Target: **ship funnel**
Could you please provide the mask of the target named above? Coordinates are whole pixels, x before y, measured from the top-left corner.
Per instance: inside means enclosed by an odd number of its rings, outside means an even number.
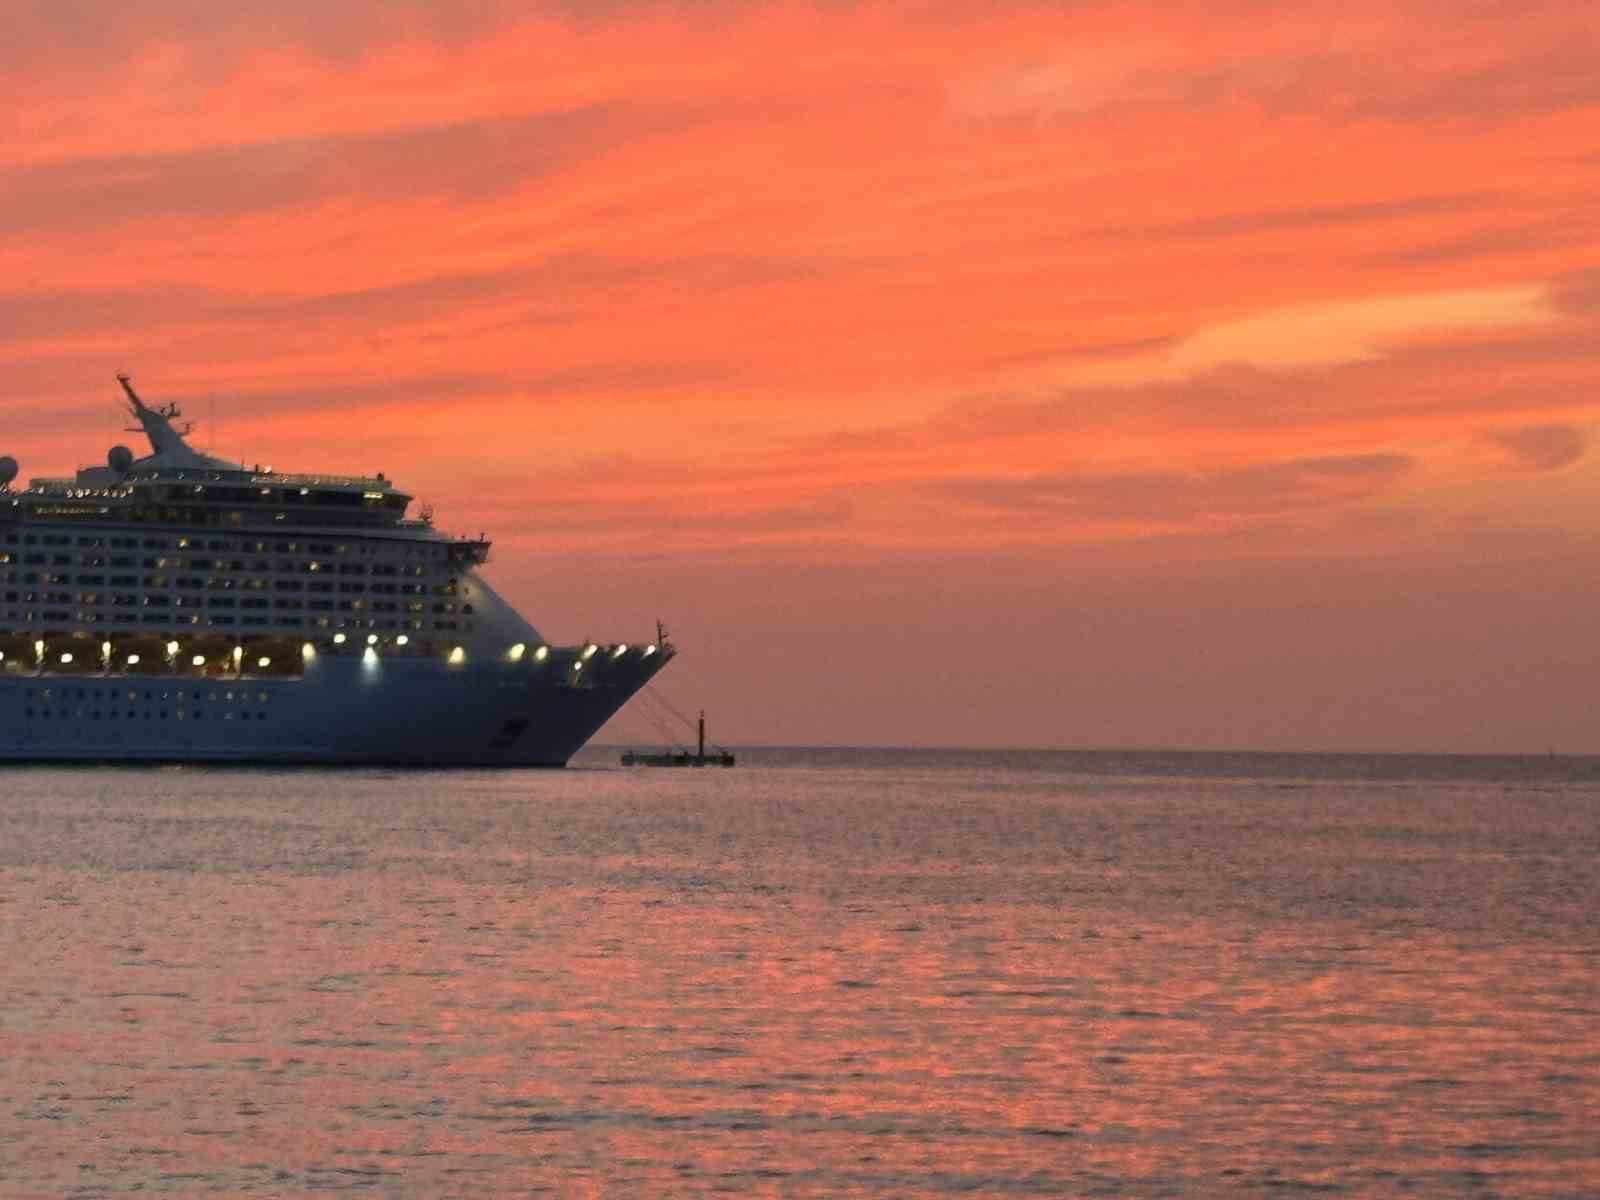
[[[132,466],[134,459],[132,451],[127,446],[117,445],[110,449],[107,456],[108,467],[119,475],[125,474]]]

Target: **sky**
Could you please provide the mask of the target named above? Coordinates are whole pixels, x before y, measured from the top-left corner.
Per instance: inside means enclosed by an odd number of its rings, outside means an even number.
[[[1008,3],[505,3],[447,0],[221,6],[198,0],[0,0],[0,419],[25,478],[98,462],[122,433],[113,373],[128,370],[147,399],[182,404],[204,449],[289,470],[383,471],[432,507],[441,528],[495,539],[488,577],[554,642],[639,640],[665,619],[681,652],[658,686],[680,707],[710,709],[714,736],[731,743],[1600,752],[1600,467],[1600,11],[1592,2]],[[643,741],[650,726],[624,712],[602,738]]]

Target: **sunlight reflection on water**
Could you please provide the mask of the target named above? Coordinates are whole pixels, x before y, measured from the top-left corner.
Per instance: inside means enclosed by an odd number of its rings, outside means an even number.
[[[1129,759],[1113,771],[1077,756],[788,755],[727,772],[12,771],[0,817],[0,1194],[299,1193],[339,1187],[428,1197],[530,1192],[662,1195],[1205,1194],[1318,1189],[1345,1195],[1582,1194],[1600,1191],[1599,787],[1584,773],[1531,780],[1490,770],[1376,779],[1266,756],[1223,772]]]

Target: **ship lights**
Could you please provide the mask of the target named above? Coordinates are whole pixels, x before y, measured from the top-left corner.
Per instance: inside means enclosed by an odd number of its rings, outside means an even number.
[[[35,657],[42,660],[45,652],[45,642],[41,639],[34,642]]]
[[[549,649],[548,645],[540,645],[535,651],[534,656],[535,660],[541,662],[545,661],[548,657],[549,653]]]
[[[271,660],[268,656],[262,656],[258,658],[257,663],[258,667],[263,668],[270,666]]]
[[[131,653],[126,658],[126,663],[131,666],[136,665],[140,662],[140,655],[136,653]]]
[[[409,643],[409,639],[408,635],[402,634],[396,638],[396,644],[403,647]]]
[[[176,657],[179,651],[179,645],[177,641],[173,640],[166,643],[166,652],[169,658]]]
[[[362,657],[364,666],[368,667],[372,667],[376,665],[378,661],[378,656],[376,650],[373,646],[369,645],[364,649]]]
[[[596,653],[598,648],[596,645],[591,643],[586,646],[582,654],[582,658],[586,661]]]
[[[451,649],[448,658],[449,663],[458,665],[464,662],[465,656],[464,649],[460,646],[456,646]]]
[[[574,673],[582,672],[583,664],[580,660],[573,663],[573,669]]]
[[[192,657],[191,662],[194,667],[203,667],[205,662],[204,656],[200,654],[197,654]]]
[[[302,644],[301,652],[304,660],[309,661],[315,657],[316,652],[313,643],[306,642]]]
[[[334,635],[333,640],[334,644],[339,645],[344,644],[346,640],[346,636],[342,631]]]
[[[619,644],[614,650],[612,655],[613,659],[618,659],[624,655],[628,648],[626,644]]]
[[[521,660],[525,654],[526,648],[524,643],[516,643],[511,646],[508,652],[508,658],[513,662],[517,662]]]
[[[103,641],[101,648],[102,655],[105,659],[109,660],[112,654],[112,645],[110,641]]]
[[[375,645],[379,640],[377,634],[373,633],[368,635],[366,640],[369,646]]]
[[[60,656],[60,662],[64,664],[70,664],[73,660],[73,654],[70,652],[63,652]]]

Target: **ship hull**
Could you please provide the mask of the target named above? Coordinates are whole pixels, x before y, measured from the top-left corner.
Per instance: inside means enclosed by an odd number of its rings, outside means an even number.
[[[435,661],[319,656],[296,678],[197,679],[176,675],[64,675],[13,673],[0,674],[0,762],[167,762],[429,766],[562,766],[671,656],[660,654],[647,659],[596,663],[580,686],[571,682],[571,669],[501,662],[448,666]]]

